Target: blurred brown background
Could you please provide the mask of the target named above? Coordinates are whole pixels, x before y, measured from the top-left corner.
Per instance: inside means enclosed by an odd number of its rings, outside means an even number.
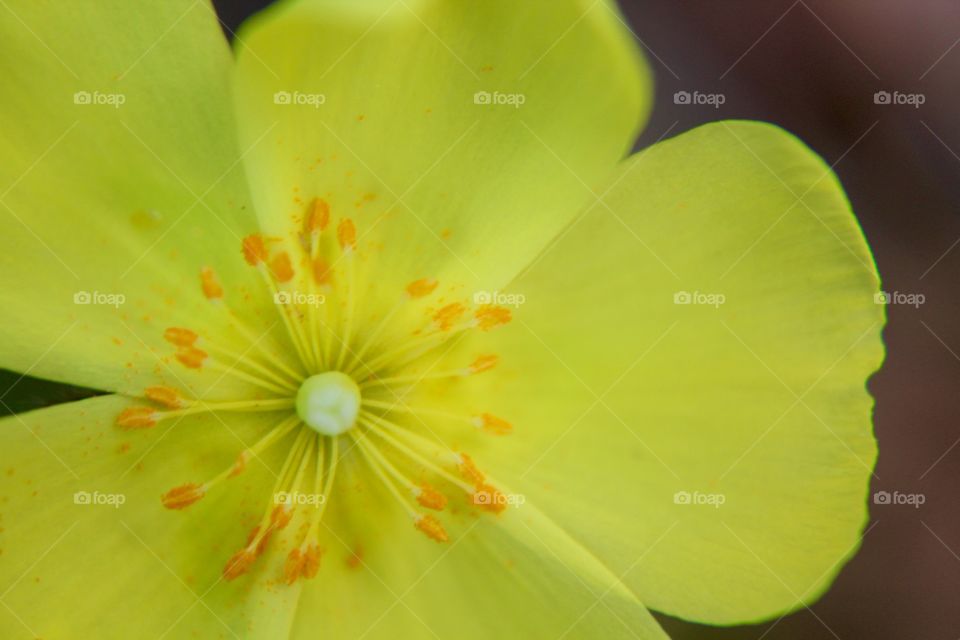
[[[824,598],[799,612],[759,626],[720,629],[697,626],[660,616],[664,625],[676,640],[861,640],[957,640],[960,636],[960,515],[955,491],[960,484],[960,296],[956,295],[960,257],[960,126],[960,1],[941,0],[620,0],[627,20],[656,72],[657,99],[652,119],[637,146],[642,147],[710,120],[746,117],[773,122],[797,134],[836,167],[874,251],[887,292],[923,296],[923,305],[890,304],[886,338],[888,354],[885,366],[870,383],[877,400],[875,424],[881,452],[872,490],[923,495],[922,506],[876,504],[862,547]],[[0,371],[0,389],[17,388],[4,400],[15,412],[77,398],[87,393]],[[268,4],[270,0],[221,0],[216,3],[227,32],[235,30],[244,17]],[[723,94],[721,106],[676,104],[674,93]],[[890,93],[890,104],[877,104],[876,92]],[[893,104],[899,100],[921,104]]]

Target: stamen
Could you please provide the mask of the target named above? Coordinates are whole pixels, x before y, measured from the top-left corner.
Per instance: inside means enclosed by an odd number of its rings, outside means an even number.
[[[415,526],[429,537],[438,542],[447,542],[449,538],[445,530],[439,521],[434,517],[430,515],[420,515],[415,521]]]
[[[145,389],[145,395],[148,399],[172,409],[176,409],[181,408],[184,404],[184,400],[180,395],[177,390],[169,387],[161,386],[152,386]]]
[[[328,226],[330,219],[330,208],[328,203],[324,200],[320,198],[315,198],[312,203],[311,208],[306,218],[305,223],[306,229],[308,233],[318,233],[324,231]]]
[[[189,368],[196,369],[201,368],[208,355],[205,351],[192,346],[190,347],[181,347],[175,354],[176,359]]]
[[[447,331],[453,327],[462,317],[467,309],[460,303],[451,303],[441,308],[434,314],[433,319],[436,324],[441,331]]]
[[[475,313],[475,318],[478,322],[479,329],[487,331],[497,326],[508,323],[513,318],[510,310],[504,307],[486,305],[479,308]]]
[[[208,266],[204,266],[201,270],[201,285],[204,296],[210,300],[221,300],[224,296],[224,290],[216,274],[212,268]]]
[[[245,261],[252,266],[256,266],[264,262],[270,257],[263,238],[260,234],[253,234],[246,237],[242,240],[242,251]]]
[[[483,413],[473,418],[473,425],[495,435],[506,435],[512,432],[513,428],[512,424],[503,419],[488,413]]]
[[[165,330],[164,335],[164,339],[175,346],[182,347],[192,347],[199,337],[198,334],[188,329],[176,327],[172,327]]]
[[[424,297],[432,293],[438,287],[438,281],[433,278],[425,278],[411,282],[408,284],[405,290],[409,297],[414,299]]]
[[[152,427],[156,425],[156,417],[157,413],[155,409],[151,407],[136,406],[138,407],[129,407],[123,410],[116,420],[116,424],[121,427],[127,429],[140,429]]]
[[[288,253],[284,251],[279,253],[270,260],[270,270],[274,277],[278,282],[285,283],[293,279],[295,274],[292,265],[291,260]]]

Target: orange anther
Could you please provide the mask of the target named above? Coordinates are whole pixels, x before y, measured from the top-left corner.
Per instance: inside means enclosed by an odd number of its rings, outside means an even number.
[[[231,581],[244,574],[248,571],[256,559],[257,554],[248,548],[239,551],[232,556],[223,569],[222,574],[227,581]]]
[[[137,406],[127,408],[122,411],[116,420],[116,424],[121,427],[128,429],[139,429],[153,427],[156,423],[156,412],[154,408],[150,407]]]
[[[510,310],[506,308],[497,306],[486,305],[479,308],[475,313],[475,317],[478,322],[480,329],[485,331],[502,324],[506,324],[513,318]]]
[[[252,266],[256,266],[262,262],[266,262],[269,256],[264,239],[260,234],[253,234],[245,237],[242,241],[242,251],[245,261]]]
[[[420,491],[416,498],[419,504],[427,508],[440,511],[447,505],[447,497],[429,485],[424,484],[419,487]]]
[[[412,298],[420,298],[430,294],[438,287],[438,280],[431,278],[424,278],[412,282],[407,285],[405,289],[406,293]]]
[[[492,369],[497,365],[499,358],[495,355],[485,355],[477,358],[469,367],[470,373],[480,373]]]
[[[317,232],[325,230],[329,224],[330,216],[330,208],[328,203],[324,200],[320,198],[315,198],[311,204],[310,209],[306,218],[306,229],[308,233]]]
[[[293,585],[301,575],[305,559],[305,555],[301,553],[300,549],[294,548],[288,554],[285,560],[283,570],[284,582],[289,585]]]
[[[488,413],[484,413],[473,418],[473,423],[479,428],[481,428],[490,433],[497,435],[506,435],[512,432],[513,428],[511,423],[503,419]]]
[[[494,513],[500,513],[507,507],[507,501],[504,495],[491,485],[485,484],[478,484],[473,495],[473,503],[482,509]]]
[[[249,450],[243,450],[238,456],[228,477],[235,477],[245,470],[251,454]]]
[[[459,470],[464,477],[476,485],[480,485],[484,483],[485,477],[483,473],[479,471],[475,464],[467,454],[461,453],[460,458]]]
[[[289,524],[293,516],[293,510],[291,506],[287,504],[282,504],[275,507],[271,513],[270,521],[271,523],[271,527],[278,529],[283,529]]]
[[[339,224],[337,230],[337,235],[339,244],[342,250],[346,251],[346,250],[355,248],[356,242],[356,229],[354,223],[348,218],[344,218]]]
[[[450,330],[462,316],[466,310],[462,304],[458,303],[452,303],[443,307],[434,313],[433,319],[441,330]]]
[[[322,258],[316,258],[312,263],[312,268],[314,280],[316,283],[321,285],[329,283],[332,277],[332,271],[328,262]]]
[[[175,355],[176,359],[189,368],[197,369],[200,368],[207,357],[207,353],[195,347],[182,347]]]
[[[163,386],[152,386],[145,389],[145,396],[149,399],[157,403],[173,409],[179,408],[183,406],[183,400],[175,389]]]
[[[305,578],[309,579],[314,577],[317,573],[320,564],[321,552],[319,548],[316,544],[309,544],[303,555],[304,559],[303,567],[301,570],[301,575]]]
[[[175,346],[186,347],[192,347],[199,338],[198,334],[188,329],[175,327],[172,327],[165,330],[164,335],[164,339]]]
[[[179,510],[188,507],[204,497],[206,490],[204,486],[190,483],[173,488],[162,496],[162,503],[165,508],[170,509]]]
[[[280,252],[270,261],[270,269],[275,279],[280,282],[287,282],[294,278],[294,272],[289,255],[285,252]]]
[[[223,288],[216,274],[212,268],[204,266],[200,272],[202,290],[205,297],[211,300],[223,298],[224,294]]]
[[[445,542],[449,539],[447,533],[439,521],[435,517],[428,515],[420,515],[415,521],[415,527],[437,542]]]

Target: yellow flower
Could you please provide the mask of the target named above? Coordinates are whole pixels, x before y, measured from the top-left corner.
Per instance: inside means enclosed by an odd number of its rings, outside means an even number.
[[[287,0],[248,22],[230,52],[210,5],[192,0],[41,3],[16,0],[1,12],[0,267],[3,273],[0,364],[26,374],[105,390],[110,394],[1,420],[0,636],[63,638],[413,638],[665,637],[646,607],[718,625],[754,620],[800,606],[821,593],[857,544],[875,452],[864,380],[880,364],[883,314],[872,258],[833,172],[796,139],[769,125],[726,121],[696,129],[621,162],[649,108],[649,74],[612,3],[575,1]]]

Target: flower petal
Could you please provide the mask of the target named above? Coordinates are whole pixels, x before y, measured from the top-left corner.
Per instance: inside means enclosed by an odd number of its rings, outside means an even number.
[[[181,322],[197,330],[218,326],[199,285],[202,266],[215,268],[231,296],[251,277],[239,256],[240,236],[254,230],[228,96],[231,54],[210,5],[192,0],[79,2],[59,3],[55,11],[35,2],[11,0],[0,11],[0,120],[7,124],[0,140],[0,253],[3,273],[0,366],[99,389],[132,391],[156,379],[157,360],[150,350],[164,347],[162,331]]]
[[[456,3],[432,0],[363,2],[305,0],[280,4],[249,21],[238,41],[237,105],[241,130],[248,144],[270,127],[266,140],[246,158],[254,196],[263,226],[274,234],[292,238],[303,229],[305,213],[315,198],[323,198],[333,217],[355,219],[360,249],[380,266],[371,282],[391,286],[391,300],[406,282],[427,276],[473,289],[494,286],[509,279],[567,223],[590,194],[590,187],[606,177],[629,147],[650,104],[648,71],[610,4],[568,0],[560,1]]]
[[[0,468],[5,476],[2,490],[3,522],[0,582],[4,588],[0,627],[1,637],[213,637],[237,635],[260,638],[285,637],[295,609],[298,591],[272,589],[276,579],[276,558],[263,558],[249,579],[228,583],[221,580],[221,569],[233,552],[244,544],[250,520],[258,518],[285,450],[268,451],[250,463],[242,476],[228,480],[187,510],[169,511],[161,506],[160,495],[184,482],[205,480],[230,465],[236,453],[271,425],[267,414],[232,415],[228,424],[208,414],[133,434],[117,429],[113,420],[130,401],[116,396],[106,396],[0,419]]]
[[[502,355],[501,376],[477,377],[489,385],[472,400],[513,421],[516,430],[487,462],[503,477],[525,479],[520,489],[610,567],[649,607],[689,619],[724,624],[755,620],[800,606],[821,594],[856,547],[867,516],[866,497],[876,452],[871,426],[872,401],[864,382],[882,361],[883,306],[875,303],[878,281],[871,255],[840,186],[829,167],[793,137],[770,125],[723,121],[700,128],[653,147],[626,162],[602,199],[510,289],[527,297],[510,327],[490,336]]]
[[[362,475],[346,479],[334,502],[325,555],[317,579],[304,585],[292,637],[306,637],[320,627],[332,638],[454,637],[479,640],[492,637],[634,638],[664,640],[667,636],[638,599],[605,567],[528,502],[495,516],[470,512],[453,500],[449,509],[438,515],[451,539],[440,545],[417,532],[381,486],[366,486]]]

